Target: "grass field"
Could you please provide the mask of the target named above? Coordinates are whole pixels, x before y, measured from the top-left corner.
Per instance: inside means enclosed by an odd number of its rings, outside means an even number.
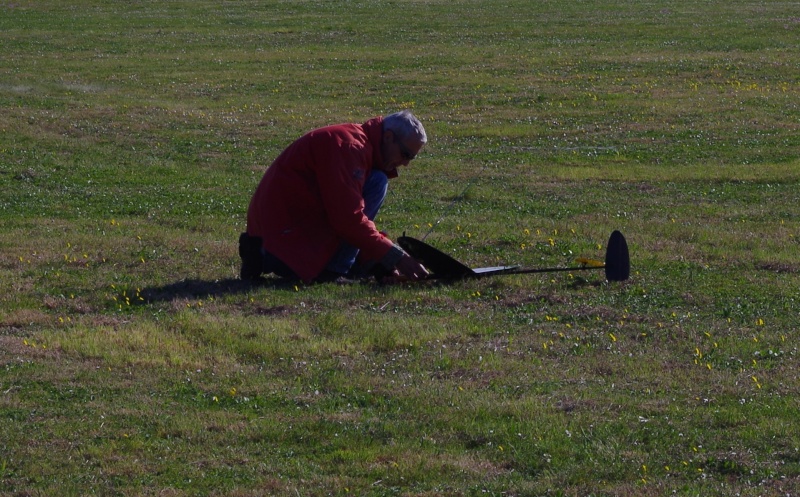
[[[0,495],[286,495],[722,495],[767,496],[800,495],[800,331],[800,13],[797,2],[733,0],[696,2],[475,0],[160,1],[0,1]],[[294,286],[273,279],[258,287],[238,282],[237,242],[250,196],[268,163],[294,138],[319,125],[367,119],[410,107],[424,122],[431,141],[418,160],[393,183],[378,225],[392,235],[430,236],[425,240],[473,266],[508,263],[531,267],[571,266],[578,256],[601,258],[611,230],[621,229],[630,244],[633,275],[627,283],[604,283],[601,271],[508,276],[443,284]]]

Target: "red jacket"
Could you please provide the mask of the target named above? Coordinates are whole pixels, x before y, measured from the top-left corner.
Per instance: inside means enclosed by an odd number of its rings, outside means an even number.
[[[325,127],[307,133],[284,150],[266,171],[252,198],[247,215],[247,233],[262,238],[264,248],[285,263],[302,279],[309,282],[320,274],[340,244],[345,241],[360,249],[359,258],[371,261],[380,261],[395,244],[380,233],[364,213],[362,190],[366,178],[373,168],[381,164],[382,117],[378,117],[361,124],[343,124]]]

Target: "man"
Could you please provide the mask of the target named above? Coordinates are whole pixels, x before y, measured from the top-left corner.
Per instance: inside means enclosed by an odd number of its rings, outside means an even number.
[[[256,279],[263,273],[273,273],[286,278],[298,278],[306,282],[332,281],[350,274],[358,257],[360,269],[376,275],[391,275],[412,280],[424,278],[428,274],[424,267],[376,229],[373,222],[386,196],[389,178],[398,177],[397,167],[409,165],[427,142],[425,130],[419,120],[407,110],[384,117],[376,117],[362,124],[343,124],[324,127],[307,133],[285,149],[266,171],[251,200],[247,215],[247,232],[240,235],[239,250],[242,260],[241,279]]]

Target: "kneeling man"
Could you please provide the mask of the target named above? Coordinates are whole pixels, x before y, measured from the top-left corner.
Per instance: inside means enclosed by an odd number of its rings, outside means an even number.
[[[239,251],[242,260],[241,279],[258,279],[261,274],[275,273],[279,276],[311,282],[331,281],[352,274],[357,257],[360,272],[416,280],[428,276],[426,269],[378,230],[373,222],[386,196],[389,179],[398,176],[398,167],[408,165],[428,141],[425,131],[420,121],[407,110],[384,117],[376,117],[362,124],[339,124],[316,129],[304,135],[284,150],[266,171],[251,200],[247,215],[247,231],[240,236]]]

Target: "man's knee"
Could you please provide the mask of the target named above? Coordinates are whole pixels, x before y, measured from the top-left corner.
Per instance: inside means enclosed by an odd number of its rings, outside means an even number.
[[[388,188],[388,184],[389,180],[387,175],[383,171],[377,170],[372,170],[366,180],[364,189],[365,191],[369,190],[379,194],[383,194],[384,196]]]
[[[381,207],[388,191],[388,177],[384,172],[377,170],[373,170],[367,178],[363,190],[362,194],[365,204],[365,213],[369,219],[373,220]]]

